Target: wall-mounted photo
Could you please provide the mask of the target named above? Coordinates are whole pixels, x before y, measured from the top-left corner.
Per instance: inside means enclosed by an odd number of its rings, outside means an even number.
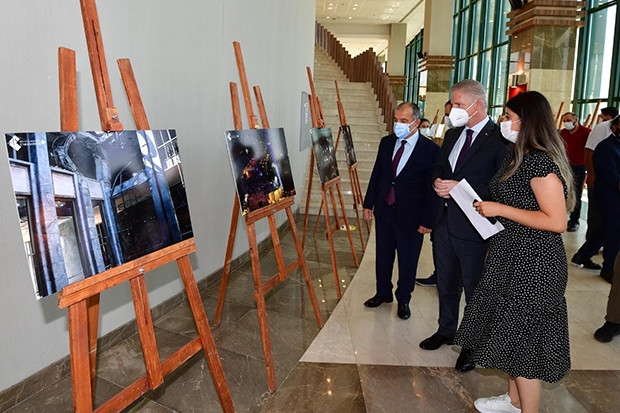
[[[333,142],[332,133],[330,128],[312,128],[312,135],[313,150],[317,165],[320,181],[323,184],[339,176],[339,172],[335,155]]]
[[[347,164],[349,167],[353,166],[357,161],[352,138],[351,130],[349,125],[341,125],[340,129],[341,131],[341,135],[343,138],[345,145],[345,149]]]
[[[284,198],[296,195],[284,132],[283,128],[272,128],[270,129],[255,129],[226,131],[226,137],[233,174],[243,216],[251,211],[253,211],[277,202]]]
[[[5,133],[11,174],[23,240],[36,296],[40,298],[58,292],[65,286],[192,237],[193,234],[175,130],[152,130],[154,131]]]

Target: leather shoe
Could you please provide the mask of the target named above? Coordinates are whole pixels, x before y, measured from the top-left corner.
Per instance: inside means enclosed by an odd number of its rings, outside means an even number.
[[[419,345],[420,348],[427,350],[435,350],[445,344],[452,344],[453,338],[444,336],[437,332],[430,337],[422,341]]]
[[[466,372],[475,369],[475,363],[472,358],[471,350],[462,348],[459,356],[457,359],[455,367],[458,371],[462,372]]]
[[[410,318],[411,314],[410,307],[409,309],[409,304],[405,303],[406,304],[398,304],[397,316],[401,319],[405,320]]]
[[[383,303],[389,303],[393,302],[393,298],[391,297],[384,297],[377,295],[376,295],[368,299],[363,305],[370,308],[374,308],[379,306]]]

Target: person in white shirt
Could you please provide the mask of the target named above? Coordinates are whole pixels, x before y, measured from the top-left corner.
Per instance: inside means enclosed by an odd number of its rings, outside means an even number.
[[[595,270],[601,270],[601,265],[592,261],[592,257],[597,253],[603,245],[604,224],[600,208],[592,195],[594,186],[595,172],[594,173],[593,154],[597,145],[611,134],[611,120],[615,118],[618,114],[618,108],[612,107],[608,107],[601,110],[601,117],[603,121],[593,127],[586,143],[584,157],[586,169],[586,183],[588,190],[588,210],[586,240],[579,249],[572,257],[571,262],[576,265],[585,268]]]

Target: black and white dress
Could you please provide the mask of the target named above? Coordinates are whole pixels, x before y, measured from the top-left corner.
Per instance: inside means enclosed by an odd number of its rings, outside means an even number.
[[[565,292],[568,275],[566,254],[561,234],[542,230],[533,229],[502,217],[497,217],[505,229],[491,238],[482,278],[465,310],[464,316],[455,338],[455,344],[472,350],[474,361],[483,367],[500,369],[512,376],[555,382],[561,379],[570,368],[569,336]],[[520,167],[513,175],[504,181],[500,180],[509,166],[510,159],[506,160],[489,185],[490,193],[494,201],[525,210],[540,210],[530,184],[533,177],[544,177],[551,173],[558,175],[567,189],[556,164],[543,152],[533,151],[526,154]]]

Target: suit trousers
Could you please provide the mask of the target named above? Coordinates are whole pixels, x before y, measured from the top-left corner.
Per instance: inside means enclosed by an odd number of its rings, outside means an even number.
[[[384,204],[379,213],[375,214],[376,250],[376,293],[383,297],[392,297],[392,291],[393,287],[392,280],[393,269],[396,253],[398,254],[398,280],[395,295],[398,303],[406,304],[410,302],[412,292],[415,286],[416,272],[423,241],[423,235],[416,230],[419,228],[412,229],[402,225],[397,218],[397,210]]]
[[[620,324],[620,253],[618,253],[615,260],[614,269],[614,276],[613,276],[611,289],[609,295],[607,306],[607,310],[605,319],[610,322]]]
[[[439,327],[438,331],[442,336],[453,337],[457,329],[459,318],[459,307],[463,289],[465,292],[466,303],[470,299],[482,275],[484,262],[488,248],[488,243],[482,240],[469,240],[457,238],[451,234],[447,222],[445,213],[433,231],[433,255],[437,279],[437,287],[439,295]]]
[[[590,258],[597,254],[601,247],[603,246],[605,234],[605,227],[604,212],[601,207],[600,202],[593,193],[594,189],[588,189],[588,205],[587,222],[586,241],[582,245],[577,252],[578,255],[586,259]]]
[[[573,184],[575,192],[576,201],[573,210],[571,211],[569,221],[572,223],[579,223],[580,216],[581,212],[581,198],[586,175],[586,171],[585,166],[572,166],[573,178]]]

